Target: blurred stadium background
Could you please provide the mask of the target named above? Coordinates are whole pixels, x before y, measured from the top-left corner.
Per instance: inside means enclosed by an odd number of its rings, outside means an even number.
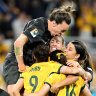
[[[71,0],[0,0],[0,88],[6,90],[6,85],[4,81],[3,76],[2,69],[3,63],[8,52],[11,50],[13,43],[16,39],[23,31],[23,29],[25,25],[28,21],[42,16],[48,18],[48,16],[54,8],[58,7],[65,1],[73,1]],[[65,40],[67,44],[69,41],[77,39],[80,40],[84,41],[87,45],[88,50],[91,55],[93,62],[93,69],[94,75],[93,80],[91,83],[91,87],[90,89],[93,93],[96,92],[96,0],[73,0],[75,4],[76,10],[71,16],[72,20],[69,30],[65,33]],[[92,96],[96,96],[96,93],[95,95]]]

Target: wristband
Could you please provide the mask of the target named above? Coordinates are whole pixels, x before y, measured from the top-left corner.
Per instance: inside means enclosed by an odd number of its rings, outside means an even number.
[[[20,64],[22,65],[19,65],[19,70],[20,72],[24,72],[26,70],[26,66],[24,64]]]

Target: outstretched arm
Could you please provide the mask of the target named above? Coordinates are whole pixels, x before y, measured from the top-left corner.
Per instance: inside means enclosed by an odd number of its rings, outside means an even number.
[[[28,41],[27,37],[23,34],[22,33],[14,43],[14,46],[16,58],[18,62],[19,71],[25,71],[26,67],[25,66],[23,58],[23,47]]]

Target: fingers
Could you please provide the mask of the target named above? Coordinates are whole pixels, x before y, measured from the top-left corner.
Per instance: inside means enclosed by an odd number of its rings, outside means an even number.
[[[57,93],[59,91],[59,87],[55,84],[54,83],[51,87],[50,91],[53,93]]]
[[[78,62],[74,61],[70,60],[72,61],[68,61],[66,64],[71,67],[79,67],[80,66]]]
[[[57,93],[59,90],[59,88],[54,88],[56,89],[52,88],[49,90],[53,93]]]
[[[70,62],[66,62],[66,63],[69,67],[73,67],[73,64]]]

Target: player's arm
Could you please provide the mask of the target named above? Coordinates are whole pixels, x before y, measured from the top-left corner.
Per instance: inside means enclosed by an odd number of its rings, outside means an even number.
[[[52,85],[50,90],[53,94],[54,93],[61,87],[72,84],[78,80],[79,78],[79,76],[68,75],[65,79],[57,83]]]
[[[86,71],[81,67],[84,72],[84,79],[87,81],[91,81],[92,79],[92,74],[91,73]]]
[[[60,73],[67,74],[76,74],[82,76],[84,79],[85,75],[85,71],[81,69],[83,68],[72,67],[64,66],[62,66],[60,70]]]
[[[89,82],[87,81],[91,82],[93,78],[93,72],[91,67],[87,67],[85,70],[87,75],[87,79],[85,81],[86,85],[89,86],[87,82]]]
[[[90,87],[88,83],[88,81],[91,82],[92,78],[93,75],[89,72],[85,71],[86,73],[85,77],[86,77],[85,82],[86,86],[89,87]]]
[[[87,79],[89,81],[93,80],[92,79],[92,77],[91,73],[86,71]]]
[[[26,68],[24,64],[23,55],[23,46],[28,42],[28,38],[23,34],[22,33],[14,43],[14,47],[16,58],[18,62],[19,71],[25,71]]]
[[[44,85],[40,90],[40,91],[33,93],[24,93],[24,96],[46,96],[46,95],[49,91],[50,90],[50,86],[48,84],[44,84]]]
[[[85,88],[82,90],[81,94],[83,94],[83,96],[92,96],[91,92],[90,91],[86,85]]]
[[[16,96],[22,96],[20,94],[20,90],[23,88],[24,84],[24,79],[20,78],[20,80],[19,78],[17,82],[14,86],[13,91],[13,95]]]
[[[71,60],[69,60],[66,64],[69,66],[77,67],[82,68],[82,69],[84,71],[85,71],[85,78],[83,78],[88,80],[86,81],[91,81],[92,79],[92,69],[90,68],[86,70],[88,71],[84,70],[80,65],[78,62]],[[90,69],[90,70],[89,71],[89,69]]]

